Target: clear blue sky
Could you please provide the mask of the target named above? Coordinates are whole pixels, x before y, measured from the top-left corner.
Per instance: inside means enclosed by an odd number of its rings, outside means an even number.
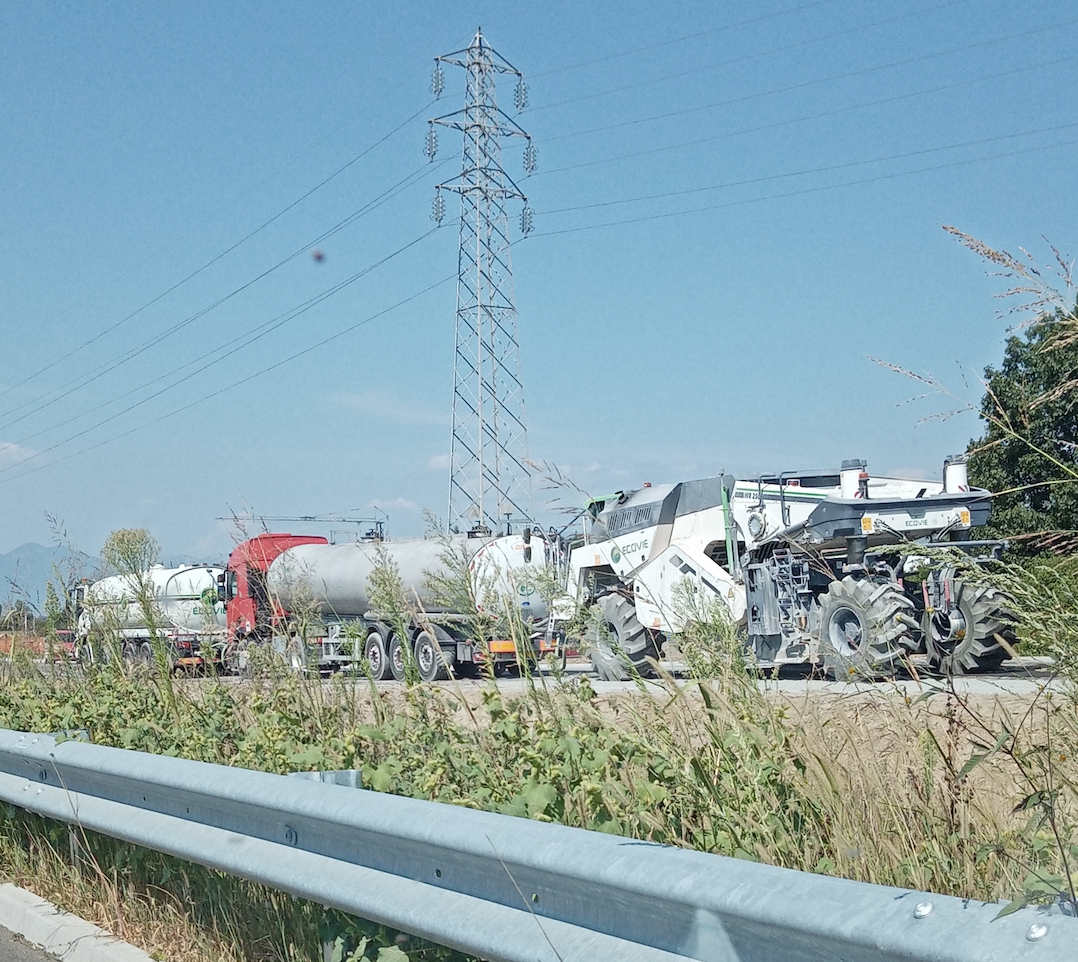
[[[925,417],[978,402],[982,367],[999,361],[1008,324],[992,297],[1003,285],[940,228],[951,223],[993,245],[1050,256],[1042,238],[1075,253],[1078,11],[1072,3],[918,0],[720,3],[98,3],[26,2],[0,6],[0,551],[51,537],[47,514],[61,520],[75,545],[94,553],[112,528],[148,526],[171,556],[223,557],[234,539],[229,512],[299,515],[383,506],[394,534],[420,533],[424,506],[445,515],[455,287],[446,283],[298,358],[293,356],[454,274],[457,236],[448,225],[252,343],[243,339],[428,232],[433,185],[459,167],[459,144],[443,130],[437,163],[423,167],[426,120],[463,104],[463,72],[448,68],[441,102],[429,103],[432,57],[465,46],[477,29],[528,77],[531,105],[517,117],[539,146],[539,173],[521,182],[535,212],[535,233],[512,249],[532,458],[553,462],[590,492],[704,476],[723,468],[741,473],[867,458],[873,471],[938,473],[943,458],[980,431],[973,414],[919,423]],[[902,405],[918,386],[876,365],[869,356],[938,376],[958,394]],[[309,256],[315,240],[389,192],[384,202],[317,243],[326,259]],[[505,163],[520,172],[517,147]],[[511,84],[499,96],[511,111]]]

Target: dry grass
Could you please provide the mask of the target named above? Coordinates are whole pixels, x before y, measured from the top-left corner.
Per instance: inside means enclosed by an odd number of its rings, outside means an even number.
[[[853,695],[765,695],[739,665],[720,666],[717,678],[706,682],[665,682],[660,693],[596,696],[585,679],[539,684],[510,696],[489,683],[377,689],[361,679],[321,682],[272,671],[248,683],[187,680],[174,685],[176,711],[164,713],[154,677],[99,672],[11,675],[0,692],[0,725],[37,730],[84,727],[100,742],[279,772],[308,768],[362,768],[366,784],[380,790],[607,831],[811,871],[992,901],[1022,895],[1031,872],[1052,879],[1063,868],[1041,810],[1014,811],[1031,795],[1032,760],[1055,750],[1053,816],[1060,826],[1075,826],[1073,783],[1078,783],[1073,702],[1061,696],[964,698],[951,691],[918,701],[886,686]],[[286,961],[319,958],[321,908],[109,840],[92,840],[93,860],[71,849],[68,829],[9,814],[0,845],[0,869],[8,878],[165,959]],[[980,764],[969,764],[1004,731],[1013,736]],[[409,958],[446,958],[445,950],[412,948]],[[395,933],[381,933],[379,945],[393,945]]]

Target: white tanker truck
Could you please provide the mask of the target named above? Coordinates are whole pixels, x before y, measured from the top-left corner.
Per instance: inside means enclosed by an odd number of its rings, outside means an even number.
[[[175,667],[197,668],[202,665],[204,650],[219,651],[225,639],[225,609],[218,599],[217,585],[224,569],[214,565],[190,565],[168,568],[157,564],[147,571],[136,574],[110,576],[76,588],[78,650],[91,660],[110,651],[112,639],[118,639],[122,658],[148,664],[154,660],[153,643],[155,634],[167,644]]]
[[[918,553],[918,546],[954,549],[982,562],[1000,555],[1002,542],[970,541],[970,530],[988,521],[992,494],[968,485],[964,456],[947,458],[941,481],[870,477],[862,460],[846,461],[838,471],[790,471],[743,481],[727,476],[624,491],[588,503],[584,536],[571,548],[566,589],[573,605],[555,615],[567,618],[582,605],[594,612],[590,657],[601,678],[624,679],[634,671],[647,674],[666,641],[680,634],[697,611],[717,603],[733,625],[744,626],[747,654],[763,667],[797,664],[819,665],[833,677],[847,680],[885,677],[910,654],[925,654],[931,669],[952,674],[996,669],[1016,643],[1016,618],[1005,595],[957,565]]]
[[[532,662],[557,646],[547,630],[547,608],[536,581],[550,561],[546,542],[526,529],[524,534],[497,537],[455,536],[449,539],[368,540],[330,545],[325,538],[267,533],[242,543],[232,552],[221,585],[221,598],[226,601],[229,636],[225,667],[243,669],[250,643],[272,643],[296,669],[327,671],[361,664],[375,679],[404,678],[408,659],[413,658],[419,679],[429,681],[471,673],[487,659],[496,666]],[[505,597],[514,599],[529,639],[498,637],[477,642],[470,634],[478,613],[462,604],[448,607],[431,588],[431,577],[446,576],[446,556],[468,559],[479,612],[487,605],[492,615]],[[376,610],[370,598],[372,575],[388,566],[396,569],[404,594],[398,611]]]

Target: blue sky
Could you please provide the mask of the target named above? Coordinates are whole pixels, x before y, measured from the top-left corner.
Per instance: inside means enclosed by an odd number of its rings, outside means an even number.
[[[999,360],[1010,319],[997,316],[1000,282],[940,228],[951,223],[993,245],[1051,256],[1042,237],[1073,253],[1078,12],[1066,2],[775,0],[757,3],[96,3],[28,2],[0,7],[0,550],[52,538],[50,516],[91,554],[115,527],[148,526],[170,556],[223,557],[235,538],[228,514],[306,515],[383,508],[396,535],[421,533],[423,507],[445,515],[455,287],[435,284],[455,272],[457,235],[450,223],[294,317],[290,312],[427,234],[433,185],[459,168],[459,144],[444,130],[435,164],[424,164],[425,121],[463,105],[463,73],[449,68],[439,103],[427,91],[433,57],[466,45],[478,26],[500,53],[526,73],[531,105],[516,118],[538,145],[539,172],[521,181],[535,214],[533,234],[512,248],[532,458],[558,464],[580,487],[593,492],[714,474],[828,465],[863,456],[874,471],[937,474],[944,457],[979,432],[975,416],[930,417],[978,401],[982,367]],[[938,377],[958,395],[903,404],[918,385],[873,363],[873,357]],[[512,112],[512,85],[504,83],[499,101]],[[519,174],[519,146],[504,161]]]

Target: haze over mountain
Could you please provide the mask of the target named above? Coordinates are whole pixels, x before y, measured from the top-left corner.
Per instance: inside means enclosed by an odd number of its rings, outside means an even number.
[[[0,606],[5,610],[20,599],[33,607],[39,613],[43,612],[47,581],[69,585],[82,578],[96,578],[100,573],[103,564],[100,559],[61,545],[47,546],[35,543],[26,543],[0,556]]]

